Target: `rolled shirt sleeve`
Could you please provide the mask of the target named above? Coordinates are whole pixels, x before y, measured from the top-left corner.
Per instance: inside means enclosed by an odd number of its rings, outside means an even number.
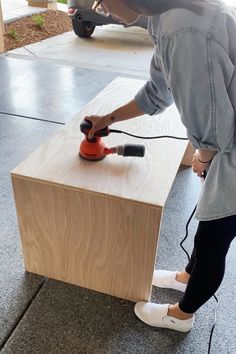
[[[152,58],[150,69],[150,79],[139,91],[135,96],[135,100],[142,111],[147,114],[151,115],[158,114],[164,111],[165,108],[169,106],[173,103],[173,98],[169,89],[166,81],[160,68],[159,56],[156,50]]]
[[[235,126],[235,111],[228,95],[228,91],[235,69],[225,49],[218,43],[214,41],[205,34],[191,31],[182,31],[172,36],[168,41],[166,45],[165,56],[165,63],[169,78],[171,91],[182,121],[186,128],[189,139],[195,148],[203,148],[218,151],[222,153],[231,151],[234,142]]]

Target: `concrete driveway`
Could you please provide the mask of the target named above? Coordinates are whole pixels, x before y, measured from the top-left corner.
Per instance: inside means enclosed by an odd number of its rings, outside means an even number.
[[[9,55],[33,57],[48,59],[55,59],[56,62],[60,61],[61,63],[97,70],[104,70],[118,73],[144,77],[148,77],[149,69],[149,65],[153,52],[153,45],[150,40],[147,31],[143,29],[135,27],[131,28],[127,28],[117,25],[108,25],[101,27],[97,27],[93,35],[90,39],[82,39],[76,36],[74,32],[70,32],[22,48],[10,51]]]

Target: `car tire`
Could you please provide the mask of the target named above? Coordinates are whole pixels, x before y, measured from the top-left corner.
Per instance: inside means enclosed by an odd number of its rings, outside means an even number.
[[[81,38],[90,38],[94,31],[96,26],[91,23],[92,22],[84,21],[78,21],[78,19],[76,18],[74,19],[72,19],[72,26],[75,33],[75,34]]]

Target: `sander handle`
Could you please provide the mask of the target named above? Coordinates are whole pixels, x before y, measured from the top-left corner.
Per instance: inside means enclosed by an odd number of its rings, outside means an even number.
[[[87,120],[83,120],[80,125],[80,129],[82,133],[83,133],[87,136],[92,127],[92,123],[91,122]],[[104,128],[95,132],[94,137],[104,137],[109,135],[110,131],[109,127],[108,126]]]

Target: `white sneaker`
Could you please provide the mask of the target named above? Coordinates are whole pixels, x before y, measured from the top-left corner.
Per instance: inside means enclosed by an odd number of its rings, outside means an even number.
[[[177,271],[157,270],[155,270],[154,273],[153,279],[153,283],[151,283],[155,286],[163,288],[168,288],[180,291],[185,292],[187,284],[185,284],[176,280]]]
[[[155,327],[166,328],[182,332],[187,332],[191,330],[193,326],[194,320],[194,314],[192,318],[185,320],[180,320],[176,318],[167,315],[168,311],[169,304],[156,304],[148,302],[141,302],[136,303],[134,310],[135,314],[140,320],[149,325]]]

